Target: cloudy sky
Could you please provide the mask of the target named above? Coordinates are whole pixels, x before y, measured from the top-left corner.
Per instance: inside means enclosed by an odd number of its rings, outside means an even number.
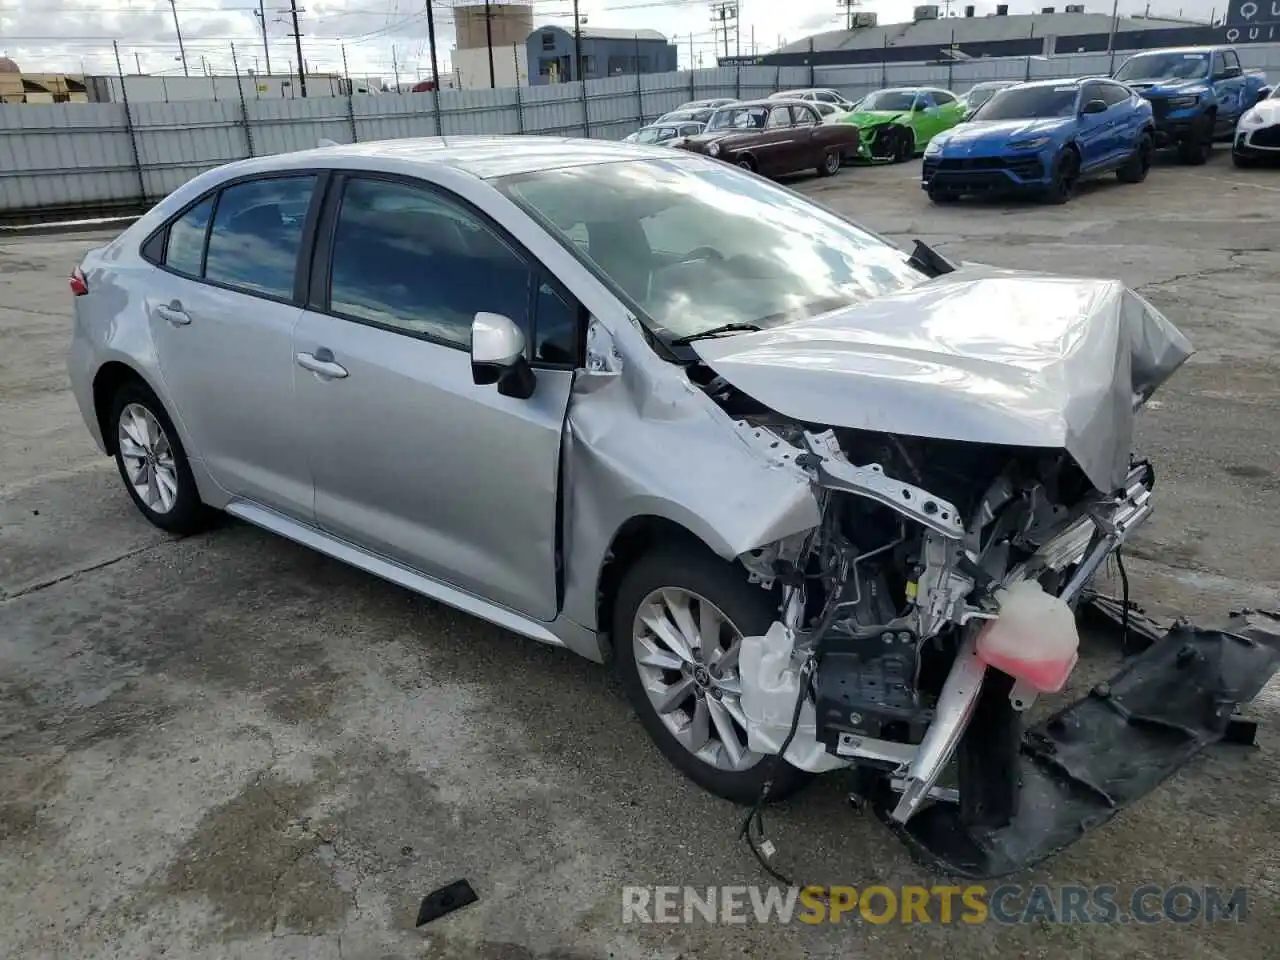
[[[29,72],[107,73],[115,70],[111,41],[118,40],[125,71],[182,75],[172,9],[168,0],[0,0],[0,52]],[[395,68],[402,80],[430,74],[424,0],[299,0],[304,59],[311,70],[341,72],[344,45],[351,74],[391,78]],[[265,71],[265,53],[256,0],[175,0],[190,72],[231,73],[233,42],[241,68]],[[580,11],[592,26],[656,29],[679,41],[681,68],[700,58],[709,67],[718,48],[708,0],[579,0]],[[739,0],[741,52],[749,54],[753,37],[759,53],[775,49],[780,39],[794,42],[812,33],[840,27],[844,17],[837,0]],[[286,0],[263,0],[272,71],[285,70],[295,57]],[[1207,17],[1214,0],[1120,0],[1120,12],[1162,14]],[[453,7],[469,0],[434,0],[438,54],[444,66],[453,42]],[[572,23],[572,0],[533,0],[535,25]],[[908,20],[915,0],[864,0],[861,9],[877,11],[882,23]],[[1011,13],[1030,13],[1047,3],[1011,0]],[[1090,11],[1110,12],[1110,0],[1085,0]],[[992,10],[995,4],[978,1],[978,14]]]

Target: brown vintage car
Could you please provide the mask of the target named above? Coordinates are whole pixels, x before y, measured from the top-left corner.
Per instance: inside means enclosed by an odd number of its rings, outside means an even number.
[[[771,176],[812,169],[822,176],[829,176],[840,170],[842,154],[855,154],[859,144],[859,131],[855,126],[846,124],[824,124],[822,115],[811,103],[790,99],[768,99],[734,103],[719,108],[710,118],[704,132],[673,144],[677,148],[703,154]]]

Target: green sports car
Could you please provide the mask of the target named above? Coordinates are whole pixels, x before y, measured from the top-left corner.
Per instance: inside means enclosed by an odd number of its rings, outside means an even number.
[[[845,158],[885,162],[903,162],[921,153],[935,135],[960,123],[966,112],[965,105],[951,92],[937,88],[891,88],[875,91],[862,98],[850,111],[829,117],[826,122],[856,125],[860,132],[860,146],[856,156]]]

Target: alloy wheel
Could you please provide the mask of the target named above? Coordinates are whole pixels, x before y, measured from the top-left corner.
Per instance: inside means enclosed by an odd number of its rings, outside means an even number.
[[[762,757],[747,747],[746,720],[741,707],[741,681],[738,664],[742,635],[718,607],[700,595],[682,588],[664,587],[650,592],[639,605],[633,623],[633,652],[641,684],[660,720],[686,750],[716,769],[741,772],[757,764]]]
[[[1075,192],[1079,169],[1079,164],[1077,156],[1071,149],[1064,153],[1060,162],[1059,172],[1057,185],[1060,197],[1070,198]]]
[[[166,514],[172,510],[177,500],[179,487],[177,467],[172,447],[164,430],[157,418],[143,404],[129,403],[121,412],[118,423],[117,440],[129,483],[139,498],[149,509],[158,514]]]

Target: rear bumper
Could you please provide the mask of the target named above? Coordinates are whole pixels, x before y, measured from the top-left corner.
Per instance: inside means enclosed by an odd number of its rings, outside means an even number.
[[[66,359],[66,363],[72,392],[91,437],[101,453],[107,453],[94,405],[93,394],[93,379],[95,372],[95,355],[92,345],[81,336],[73,335]]]

